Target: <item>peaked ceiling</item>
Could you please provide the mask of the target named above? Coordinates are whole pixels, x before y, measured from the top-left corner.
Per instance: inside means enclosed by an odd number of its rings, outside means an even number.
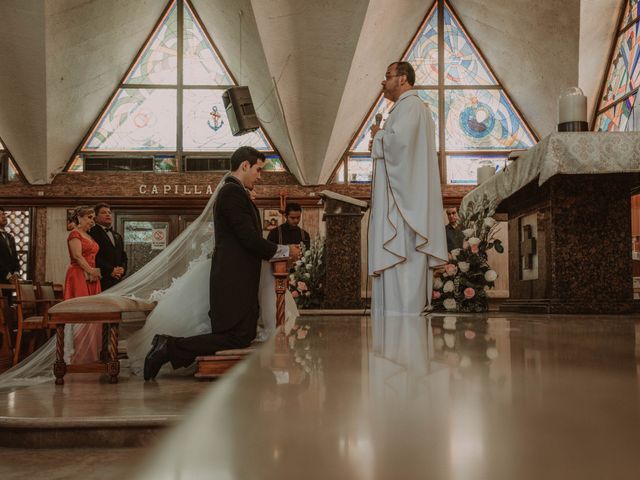
[[[378,94],[386,66],[400,57],[435,0],[190,0],[238,83],[248,85],[261,122],[292,173],[304,184],[326,183]],[[0,51],[0,133],[30,183],[46,183],[62,170],[106,104],[167,4],[166,0],[0,0],[0,14],[4,27]],[[528,8],[529,0],[450,0],[454,8],[502,82],[540,137],[555,128],[556,98],[561,89],[578,84],[578,47],[580,36],[580,0],[547,0],[534,9]]]

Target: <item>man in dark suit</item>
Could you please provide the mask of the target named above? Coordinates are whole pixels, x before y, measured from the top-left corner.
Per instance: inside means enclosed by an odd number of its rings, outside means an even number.
[[[310,248],[310,234],[298,226],[301,220],[302,210],[301,206],[297,203],[287,203],[285,210],[285,216],[286,222],[271,231],[266,238],[272,242],[282,244],[298,244],[303,243],[307,249]]]
[[[100,269],[102,277],[100,279],[102,291],[106,290],[121,281],[126,274],[127,268],[127,257],[122,236],[114,230],[112,225],[113,221],[111,210],[109,204],[101,203],[94,207],[96,225],[88,232],[99,245],[99,250],[96,256],[96,266]]]
[[[15,277],[19,275],[20,265],[17,253],[16,245],[14,237],[5,230],[8,223],[8,220],[2,207],[0,207],[0,283],[10,283],[13,279]]]
[[[265,155],[250,147],[241,147],[231,156],[231,173],[220,190],[213,209],[215,236],[215,247],[212,260],[210,278],[210,316],[212,333],[183,338],[178,338],[165,335],[156,335],[152,342],[152,348],[145,359],[144,378],[148,380],[155,377],[163,364],[170,361],[174,368],[189,366],[200,355],[211,355],[220,350],[246,348],[255,338],[259,313],[258,296],[261,262],[276,257],[299,257],[301,251],[297,245],[278,245],[263,238],[259,212],[252,201],[247,190],[252,190],[261,173],[265,160]]]
[[[458,227],[458,222],[459,220],[456,207],[452,208],[448,208],[445,210],[449,223],[445,226],[447,245],[448,253],[455,249],[461,248],[464,240],[464,236]]]

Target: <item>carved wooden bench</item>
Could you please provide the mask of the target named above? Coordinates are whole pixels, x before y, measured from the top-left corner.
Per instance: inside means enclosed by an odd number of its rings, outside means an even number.
[[[80,297],[67,300],[52,307],[48,310],[48,323],[51,327],[56,329],[56,360],[53,368],[57,386],[64,384],[64,377],[66,373],[83,373],[100,372],[107,373],[110,378],[110,383],[117,383],[120,367],[117,355],[118,337],[118,331],[120,323],[144,321],[156,304],[120,296],[104,294],[98,296]],[[64,328],[66,324],[102,324],[102,350],[99,361],[88,364],[66,364],[64,357]]]

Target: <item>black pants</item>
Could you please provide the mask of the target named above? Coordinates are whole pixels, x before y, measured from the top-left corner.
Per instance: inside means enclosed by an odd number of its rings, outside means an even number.
[[[257,310],[252,309],[244,318],[231,328],[225,331],[180,338],[174,337],[170,337],[167,346],[170,360],[174,369],[191,365],[197,356],[213,355],[218,351],[224,350],[245,348],[249,346],[256,336],[257,321],[259,315]]]

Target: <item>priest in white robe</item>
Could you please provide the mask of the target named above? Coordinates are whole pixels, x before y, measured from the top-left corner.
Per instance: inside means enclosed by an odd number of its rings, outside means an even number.
[[[383,318],[396,315],[419,315],[431,300],[433,268],[447,262],[447,248],[439,170],[435,144],[435,127],[430,110],[413,88],[416,74],[409,62],[396,62],[389,66],[382,84],[384,97],[395,103],[382,129],[377,123],[371,127],[374,170],[371,215],[369,230],[369,275],[373,275],[372,294],[372,317]]]

